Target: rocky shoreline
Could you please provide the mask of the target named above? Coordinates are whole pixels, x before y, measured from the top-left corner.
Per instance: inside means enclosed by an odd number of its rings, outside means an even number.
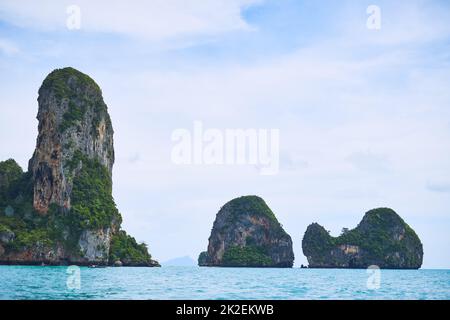
[[[20,266],[67,266],[74,265],[86,267],[99,267],[97,266],[104,267],[161,267],[158,261],[154,260],[147,264],[142,263],[132,264],[123,264],[119,265],[113,264],[95,264],[83,262],[79,263],[80,262],[66,262],[58,261],[60,262],[47,261],[43,260],[41,261],[37,260],[29,261],[6,261],[2,260],[4,261],[0,261],[0,265],[11,266],[15,265]]]

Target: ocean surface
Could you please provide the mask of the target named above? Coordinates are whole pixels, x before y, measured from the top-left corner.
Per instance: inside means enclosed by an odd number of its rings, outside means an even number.
[[[203,268],[189,267],[136,268],[124,267],[120,268],[54,267],[23,266],[0,266],[0,299],[446,299],[450,299],[450,270],[388,270],[372,271],[362,270],[308,269]]]

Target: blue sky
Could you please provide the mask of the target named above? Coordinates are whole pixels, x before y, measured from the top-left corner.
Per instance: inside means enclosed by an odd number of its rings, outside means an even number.
[[[0,159],[14,158],[25,168],[33,152],[37,130],[37,90],[47,74],[55,68],[72,66],[92,76],[101,87],[113,121],[117,159],[114,169],[114,197],[124,217],[124,228],[139,240],[147,242],[154,257],[162,261],[175,257],[189,255],[194,258],[205,248],[215,214],[224,203],[239,195],[258,194],[266,200],[293,239],[297,265],[307,262],[301,251],[301,240],[308,223],[319,222],[336,235],[344,227],[354,227],[369,209],[383,206],[392,207],[417,231],[424,244],[426,268],[450,268],[450,226],[450,90],[450,4],[446,1],[338,1],[268,1],[252,0],[208,1],[135,1],[132,6],[120,1],[20,1],[0,0],[0,142]],[[252,166],[176,166],[171,161],[171,133],[178,128],[191,129],[195,119],[210,128],[278,128],[281,134],[281,167],[278,176],[261,176]],[[67,30],[66,6],[77,3],[81,10],[81,30]],[[381,8],[381,30],[368,30],[366,8],[373,3]]]

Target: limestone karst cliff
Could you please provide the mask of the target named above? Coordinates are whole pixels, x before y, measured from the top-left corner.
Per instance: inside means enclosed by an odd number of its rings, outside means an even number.
[[[112,196],[112,170],[114,162],[113,131],[112,123],[99,86],[88,76],[72,68],[56,69],[47,76],[39,90],[38,105],[38,134],[35,151],[29,163],[28,172],[24,173],[14,160],[8,160],[0,163],[0,263],[13,264],[112,264],[120,261],[121,265],[156,266],[157,262],[152,260],[145,244],[139,244],[120,227],[122,219]]]
[[[113,130],[110,118],[99,87],[91,78],[71,68],[56,70],[48,75],[39,90],[38,102],[39,106],[37,118],[39,122],[39,127],[36,148],[27,170],[33,174],[33,190],[34,196],[33,203],[35,210],[41,213],[46,213],[50,204],[54,203],[61,207],[70,209],[71,205],[70,201],[73,185],[73,178],[80,170],[79,163],[74,163],[74,159],[80,155],[91,160],[97,161],[106,168],[110,176],[114,162]]]
[[[209,240],[208,250],[200,254],[198,261],[200,266],[246,267],[292,267],[294,259],[291,237],[285,232],[273,213],[264,201],[264,200],[256,196],[244,196],[232,200],[225,204],[217,214]]]
[[[305,233],[302,243],[303,254],[308,258],[309,267],[316,268],[366,268],[372,265],[376,265],[380,268],[399,269],[417,269],[421,267],[423,259],[423,247],[419,238],[412,228],[396,213],[392,210],[387,208],[379,208],[367,212],[357,227],[351,230],[345,229],[340,237],[332,237],[323,227],[316,223],[309,225]]]

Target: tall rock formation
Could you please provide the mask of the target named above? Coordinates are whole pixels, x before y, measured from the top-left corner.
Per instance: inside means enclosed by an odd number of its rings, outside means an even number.
[[[264,200],[256,196],[244,196],[232,200],[224,205],[217,214],[209,240],[208,250],[200,254],[198,261],[200,266],[246,267],[292,267],[294,259],[291,237],[285,232],[273,213],[264,201]]]
[[[316,223],[309,225],[305,233],[302,243],[303,252],[312,268],[366,268],[372,265],[388,269],[417,269],[421,267],[423,259],[423,247],[419,238],[412,228],[396,213],[392,209],[380,208],[367,212],[357,227],[351,230],[343,229],[343,233],[338,237],[332,237],[323,227]]]
[[[78,154],[97,161],[106,168],[111,176],[114,161],[113,130],[110,118],[99,87],[91,78],[72,68],[55,70],[46,77],[39,91],[38,102],[39,106],[37,118],[39,122],[39,132],[35,152],[29,163],[28,171],[33,173],[34,189],[34,198],[33,203],[35,210],[41,213],[46,213],[51,202],[70,210],[70,198],[73,186],[73,179],[81,169],[78,163],[73,166],[72,159]]]
[[[139,244],[124,231],[120,229],[122,219],[112,197],[112,169],[114,162],[113,130],[111,121],[99,87],[90,77],[72,68],[66,68],[53,71],[47,76],[39,90],[38,135],[35,152],[29,163],[28,172],[24,173],[13,159],[0,163],[0,263],[17,264],[106,264],[152,266],[158,265],[157,261],[152,260],[145,244]]]

